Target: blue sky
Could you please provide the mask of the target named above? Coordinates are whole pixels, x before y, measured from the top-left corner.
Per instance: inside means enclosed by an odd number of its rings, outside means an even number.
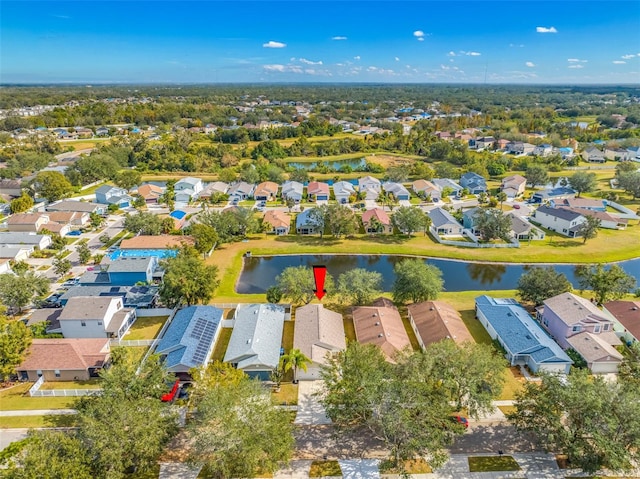
[[[149,83],[154,82],[380,82],[549,83],[577,84],[592,83],[640,83],[640,1],[466,1],[296,1],[159,1],[141,2],[121,1],[2,1],[0,5],[0,83],[101,82]]]

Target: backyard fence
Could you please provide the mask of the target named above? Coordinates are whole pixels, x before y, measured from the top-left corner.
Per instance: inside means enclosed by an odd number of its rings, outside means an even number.
[[[110,340],[110,346],[132,347],[145,346],[151,346],[155,339],[143,340],[123,340],[115,338]]]
[[[472,248],[520,248],[520,242],[514,238],[510,238],[509,243],[479,243],[477,238],[470,230],[466,229],[463,230],[463,235],[468,237],[473,242],[448,240],[442,239],[433,226],[428,230],[437,243],[453,246]]]
[[[44,376],[41,376],[29,390],[29,395],[32,397],[70,397],[89,396],[93,396],[102,394],[102,389],[66,389],[44,390],[40,389],[45,381]]]

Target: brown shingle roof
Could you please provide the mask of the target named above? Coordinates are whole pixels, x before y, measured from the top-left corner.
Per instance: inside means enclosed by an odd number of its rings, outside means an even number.
[[[23,225],[27,224],[31,225],[35,225],[38,220],[40,219],[41,215],[40,213],[21,213],[19,214],[15,214],[11,216],[7,219],[7,224]]]
[[[101,367],[107,360],[109,356],[109,339],[80,339],[62,338],[60,339],[34,339],[25,360],[18,366],[16,370],[85,370],[90,367]]]
[[[120,245],[120,249],[166,249],[183,246],[183,244],[189,245],[193,245],[195,240],[190,236],[168,235],[159,235],[155,236],[143,235],[132,238],[123,240]]]
[[[386,226],[390,225],[391,221],[387,213],[380,208],[374,208],[364,212],[362,216],[362,220],[365,225],[369,223],[374,216],[381,224]]]
[[[407,347],[411,347],[410,341],[403,324],[398,310],[392,305],[390,301],[377,302],[376,306],[355,308],[352,312],[356,337],[359,342],[367,344],[375,344],[379,346],[389,361],[393,362],[393,358],[396,353]]]
[[[163,188],[156,185],[150,184],[146,184],[138,187],[138,194],[146,200],[149,199],[156,199],[160,197],[164,192]]]
[[[621,362],[623,357],[615,348],[604,341],[596,335],[588,332],[583,332],[567,338],[567,342],[590,364],[593,362]]]
[[[268,210],[264,215],[263,221],[271,225],[275,228],[281,227],[288,228],[290,227],[291,217],[285,213],[280,211],[272,210]]]
[[[329,194],[329,189],[330,191],[329,185],[326,183],[314,181],[308,184],[307,188],[308,194],[314,194],[312,195],[323,194]]]
[[[345,334],[342,314],[326,309],[320,304],[309,304],[295,310],[294,348],[298,349],[314,362],[321,364],[326,363],[326,353],[344,350],[346,346]]]
[[[439,341],[446,338],[452,339],[458,343],[466,341],[473,341],[472,337],[457,311],[452,307],[446,303],[438,301],[428,301],[409,305],[408,310],[416,326],[417,331],[425,346]]]
[[[636,338],[640,340],[640,301],[626,301],[618,300],[609,302],[604,305],[605,309],[618,320],[627,331]]]

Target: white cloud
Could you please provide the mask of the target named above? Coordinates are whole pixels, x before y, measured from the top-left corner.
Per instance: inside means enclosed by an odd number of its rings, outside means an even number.
[[[554,27],[553,26],[549,27],[542,27],[538,26],[537,28],[536,26],[536,32],[539,33],[557,33],[557,29]]]
[[[460,55],[473,56],[481,56],[481,53],[473,51],[460,51],[459,53]],[[450,53],[452,53],[451,51]]]
[[[581,64],[574,64],[576,63],[568,65],[568,68],[575,69],[581,69],[585,67]]]
[[[528,67],[532,68],[536,66],[533,62],[529,61],[528,61],[524,64]]]
[[[347,37],[345,36],[335,36],[331,38],[331,39],[335,41],[340,41],[347,40]]]
[[[353,56],[354,60],[359,61],[361,58],[359,55],[354,57]]]
[[[424,32],[420,30],[417,30],[413,32],[413,36],[418,37],[416,38],[421,38],[425,36]]]
[[[618,60],[616,60],[611,63],[616,64],[626,64],[626,62],[624,61]]]
[[[524,46],[524,44],[515,44],[511,43],[510,42],[509,47],[514,48],[514,47],[523,48]]]
[[[286,44],[281,42],[273,41],[272,40],[268,42],[263,44],[263,47],[266,48],[282,48],[286,47]]]
[[[587,63],[588,61],[589,60],[585,60],[574,58],[570,58],[566,60],[570,63]]]
[[[396,56],[395,59],[396,62],[399,62],[400,60],[400,58]]]
[[[451,51],[446,55],[451,56],[456,56],[456,53],[453,51]]]
[[[299,58],[299,62],[309,65],[322,65],[323,63],[321,60],[316,62],[303,58]]]
[[[424,37],[420,37],[416,39],[418,39],[418,41],[422,41],[420,42],[424,41]]]
[[[635,55],[633,54],[629,54],[621,56],[621,58],[627,60],[625,59],[630,59],[635,57]]]
[[[285,65],[279,64],[270,64],[268,65],[263,65],[263,68],[268,71],[271,71],[284,72],[286,69]]]

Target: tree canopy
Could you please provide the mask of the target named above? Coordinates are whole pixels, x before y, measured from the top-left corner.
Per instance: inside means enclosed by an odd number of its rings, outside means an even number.
[[[418,259],[403,259],[394,266],[395,280],[392,289],[394,303],[404,303],[410,299],[413,303],[417,302],[436,299],[443,288],[442,272],[437,267],[427,264],[424,260]]]
[[[163,281],[160,291],[161,298],[170,308],[183,303],[187,305],[206,304],[212,298],[219,283],[217,265],[207,265],[202,259],[195,248],[186,246],[180,249],[175,257],[165,259],[161,263],[165,270]]]
[[[402,206],[395,210],[392,219],[393,225],[401,232],[410,236],[415,232],[420,231],[425,231],[431,223],[430,217],[420,208],[416,206]]]
[[[50,202],[56,201],[67,197],[73,190],[73,186],[64,175],[56,171],[41,171],[36,176],[32,183],[35,192]]]
[[[542,304],[544,300],[565,292],[571,291],[572,285],[563,273],[557,273],[552,266],[544,267],[533,266],[527,271],[519,277],[517,289],[519,297],[524,301],[533,302],[536,306]]]
[[[15,374],[15,368],[23,361],[26,352],[31,344],[32,336],[30,329],[21,320],[9,320],[2,312],[0,315],[0,379],[5,382],[11,375]]]
[[[480,236],[485,241],[489,241],[497,239],[508,240],[511,229],[511,221],[508,216],[504,215],[501,210],[493,208],[479,208],[474,217],[474,227]]]
[[[284,297],[288,298],[293,304],[308,304],[315,296],[315,283],[312,268],[306,266],[287,267],[276,278],[276,285]],[[327,274],[325,280],[325,288],[327,292],[327,296],[333,295],[335,291],[334,282],[331,275]]]
[[[581,289],[592,289],[598,304],[603,304],[609,301],[621,298],[635,287],[636,281],[634,277],[629,275],[617,264],[612,265],[607,269],[601,264],[595,265],[577,265],[575,274],[578,278]]]
[[[44,296],[49,290],[49,280],[45,277],[28,270],[16,271],[16,274],[0,274],[0,300],[9,310],[13,314],[19,312],[37,298]]]
[[[337,290],[340,295],[353,305],[363,305],[371,303],[377,297],[382,293],[382,277],[381,273],[360,268],[354,268],[343,273],[339,276]]]
[[[569,184],[577,193],[578,198],[583,193],[593,191],[596,185],[597,178],[595,173],[590,173],[582,171],[578,171],[568,178]]]

